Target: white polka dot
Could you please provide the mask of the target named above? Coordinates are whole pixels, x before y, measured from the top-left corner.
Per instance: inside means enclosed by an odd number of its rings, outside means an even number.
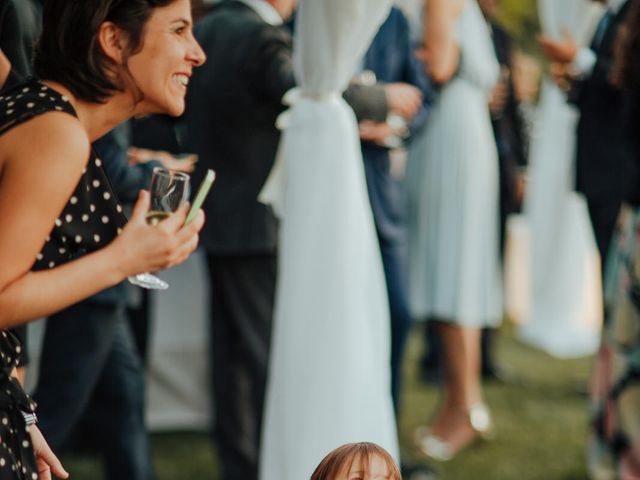
[[[92,213],[95,212],[96,208],[95,205],[91,204],[90,205],[90,210]]]
[[[86,168],[83,168],[82,174],[84,174],[82,175],[86,174],[87,170]]]
[[[9,107],[13,107],[15,104],[15,102],[13,101],[10,102],[6,105]]]
[[[120,235],[122,233],[122,229],[120,228],[118,228],[117,231],[117,235]]]
[[[59,106],[55,106],[55,110],[58,111],[62,111],[63,109]]]
[[[65,96],[63,95],[61,98],[64,102],[68,102],[70,100]]]
[[[109,200],[111,197],[110,193],[108,192],[104,192],[103,197],[105,200]]]
[[[109,218],[106,216],[102,216],[101,220],[103,224],[108,224],[109,222]]]
[[[64,248],[59,248],[58,250],[60,254],[64,254],[66,253],[66,249]]]
[[[72,222],[73,218],[71,214],[67,214],[65,217],[66,222],[68,223]]]
[[[29,443],[27,440],[23,440],[22,445],[24,448],[28,448],[30,444]],[[26,474],[26,470],[25,468],[25,472]]]
[[[27,103],[27,108],[31,109],[32,108],[36,105],[32,102],[28,102],[30,103]]]
[[[77,197],[73,196],[70,199],[70,203],[73,205],[77,204],[78,200]]]
[[[76,235],[75,237],[75,241],[76,243],[80,243],[82,241],[82,237],[80,235]]]
[[[62,225],[62,221],[60,219],[56,219],[55,224],[56,226],[60,227]]]
[[[15,351],[16,349],[16,353],[20,353],[21,351],[21,346],[17,345]]]
[[[38,475],[36,473],[32,473],[32,480],[38,480]]]
[[[28,87],[24,87],[26,88],[23,88],[22,92],[25,93],[29,92],[30,89]]]
[[[39,97],[43,98],[46,97],[46,93],[41,92],[40,94],[39,92]]]
[[[51,268],[55,267],[55,262],[51,261],[50,263],[49,261],[49,268]]]
[[[101,160],[98,158],[96,158],[95,163],[96,166],[100,167],[102,164]]]
[[[43,255],[42,254],[38,254],[37,256],[37,260],[40,261],[43,259]]]
[[[93,240],[97,243],[100,242],[100,236],[96,234],[95,234],[93,238],[95,239]]]
[[[26,476],[27,471],[26,467],[22,467],[22,471]],[[28,448],[28,442],[25,441],[24,443],[27,443],[27,445],[23,447],[25,448]],[[18,462],[18,466],[20,466],[20,462]]]
[[[3,457],[1,458],[0,459],[0,467],[4,467],[6,465],[6,461],[4,457]]]
[[[9,418],[6,417],[2,418],[2,424],[6,426],[7,424],[8,426],[8,419]]]
[[[116,209],[118,213],[122,213],[122,208],[120,204],[119,203],[116,207]]]
[[[83,214],[81,218],[82,218],[82,221],[86,223],[89,219],[89,215],[85,214]]]
[[[21,99],[23,96],[23,94],[18,94],[16,97],[16,99]]]
[[[0,96],[0,101],[3,100],[4,100],[4,96]]]
[[[63,243],[66,243],[67,239],[66,236],[62,236],[61,238]]]
[[[95,181],[94,179],[92,183],[93,187],[98,188],[100,185],[100,181],[96,179]]]
[[[48,236],[47,235],[46,242],[48,242],[52,239],[50,238],[52,237]]]
[[[11,109],[6,111],[7,115],[11,115],[13,113],[13,109],[12,111]]]

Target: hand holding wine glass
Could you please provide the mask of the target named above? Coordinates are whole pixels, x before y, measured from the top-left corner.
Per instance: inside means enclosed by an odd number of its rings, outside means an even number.
[[[169,228],[160,228],[159,224],[173,216],[174,212],[178,213],[177,217],[182,217],[181,210],[186,210],[186,201],[189,196],[189,175],[182,173],[156,168],[153,173],[149,194],[150,208],[145,214],[146,223],[159,230],[157,235],[176,234],[175,227],[179,227],[184,222],[184,218],[175,226],[176,219],[170,224]],[[158,289],[164,290],[170,286],[165,281],[149,273],[140,273],[129,278],[130,282],[143,288]]]

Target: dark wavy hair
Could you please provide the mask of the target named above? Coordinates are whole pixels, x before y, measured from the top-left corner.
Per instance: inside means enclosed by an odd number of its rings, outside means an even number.
[[[619,28],[614,46],[614,62],[611,79],[614,84],[620,88],[627,89],[640,89],[640,2],[637,1],[632,3],[630,8],[623,23]]]
[[[388,468],[390,480],[401,480],[401,475],[397,465],[389,453],[377,444],[366,442],[359,443],[352,443],[344,445],[330,452],[321,462],[312,474],[310,480],[335,480],[339,474],[349,470],[354,461],[361,460],[366,472],[371,458],[375,456],[381,456]]]
[[[36,74],[42,79],[56,81],[68,88],[77,98],[90,102],[101,103],[117,91],[123,91],[125,80],[135,83],[128,72],[127,62],[129,57],[141,50],[144,29],[155,8],[171,4],[174,0],[44,0],[43,11],[43,30],[35,51],[34,65]],[[127,34],[128,41],[122,65],[118,65],[106,56],[99,43],[98,36],[102,24],[107,21],[112,22]],[[126,79],[118,75],[119,70],[125,72]]]

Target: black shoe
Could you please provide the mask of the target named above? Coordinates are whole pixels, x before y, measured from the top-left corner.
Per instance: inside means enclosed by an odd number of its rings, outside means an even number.
[[[435,364],[427,363],[429,364],[423,363],[420,367],[420,380],[424,383],[430,385],[438,385],[442,384],[443,380],[443,374],[442,370],[439,365]]]
[[[401,462],[401,472],[403,480],[434,480],[438,477],[435,472],[432,468],[427,465],[408,462]]]

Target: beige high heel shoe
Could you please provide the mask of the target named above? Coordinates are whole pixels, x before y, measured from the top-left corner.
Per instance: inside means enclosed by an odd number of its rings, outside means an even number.
[[[477,439],[487,440],[493,437],[494,427],[490,412],[487,406],[482,403],[477,403],[470,407],[468,411],[460,412],[465,415],[470,425],[476,434],[475,438],[455,450],[450,444],[439,437],[431,433],[427,427],[421,427],[416,430],[416,442],[423,454],[432,459],[443,462],[451,460],[458,453]]]

